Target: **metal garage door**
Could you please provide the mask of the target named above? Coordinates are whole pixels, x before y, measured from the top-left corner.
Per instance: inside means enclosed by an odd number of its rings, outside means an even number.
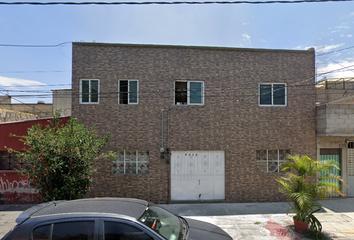
[[[225,162],[224,151],[172,151],[171,160],[171,200],[220,200],[225,199]]]
[[[341,167],[341,159],[340,155],[341,149],[320,149],[320,162],[324,161],[331,160],[335,161],[338,166]],[[341,171],[333,167],[331,167],[331,172],[330,170],[329,174],[332,174],[336,176],[341,176]],[[323,181],[331,183],[340,184],[340,182],[339,180],[331,179],[326,179],[328,180],[323,180]],[[333,194],[327,196],[330,197],[337,197],[340,195],[336,193]],[[320,176],[324,176],[323,175],[328,173],[329,172],[327,171],[323,171],[325,172],[320,172]]]

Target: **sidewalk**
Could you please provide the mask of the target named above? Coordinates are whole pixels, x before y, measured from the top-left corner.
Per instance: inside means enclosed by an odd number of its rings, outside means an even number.
[[[269,203],[202,203],[180,204],[166,204],[158,205],[176,214],[186,217],[208,222],[219,226],[225,230],[235,240],[302,240],[308,240],[303,235],[299,234],[294,231],[292,218],[286,215],[289,205],[285,202],[273,202]],[[354,198],[349,198],[345,199],[332,199],[320,202],[324,207],[324,212],[316,214],[323,226],[323,232],[332,239],[339,240],[354,240]],[[32,205],[0,205],[0,238],[8,232],[11,228],[15,226],[15,220],[20,213]]]
[[[216,203],[194,204],[179,204],[159,205],[174,213],[179,215],[212,223],[221,227],[234,239],[258,240],[269,239],[294,240],[307,239],[303,235],[299,234],[294,231],[292,218],[286,214],[290,205],[286,202],[271,202],[269,203]],[[332,239],[345,240],[354,239],[354,198],[347,198],[345,199],[337,198],[319,202],[325,207],[323,212],[315,214],[322,224],[324,233]]]

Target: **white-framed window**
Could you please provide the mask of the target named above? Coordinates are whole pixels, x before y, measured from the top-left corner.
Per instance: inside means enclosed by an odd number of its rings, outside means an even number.
[[[137,80],[118,80],[118,104],[138,104],[139,96],[139,81]]]
[[[286,84],[282,83],[261,83],[263,84],[259,84],[259,105],[262,106],[286,106],[287,102]]]
[[[204,82],[202,81],[187,81],[177,80],[179,81],[175,81],[175,105],[204,105]]]
[[[99,102],[99,79],[80,79],[80,104],[98,104]]]
[[[122,151],[117,151],[117,153],[116,158],[112,160],[112,175],[123,174],[149,174],[149,151],[145,150],[120,150]]]
[[[257,150],[256,153],[257,168],[257,172],[266,173],[279,173],[281,168],[283,163],[288,162],[287,156],[290,154],[290,150]]]

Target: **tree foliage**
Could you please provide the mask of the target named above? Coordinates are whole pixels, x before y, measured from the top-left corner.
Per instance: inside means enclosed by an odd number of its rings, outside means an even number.
[[[28,163],[29,167],[20,171],[30,182],[31,186],[37,189],[42,201],[72,199],[82,198],[90,189],[90,185],[92,181],[92,175],[94,171],[93,164],[94,159],[105,145],[109,138],[109,133],[107,133],[100,139],[95,133],[95,128],[87,129],[84,124],[79,124],[75,118],[70,119],[66,124],[60,124],[59,112],[56,112],[49,124],[43,128],[40,124],[35,125],[28,129],[28,134],[20,139],[26,146],[22,152],[16,152],[22,161]]]

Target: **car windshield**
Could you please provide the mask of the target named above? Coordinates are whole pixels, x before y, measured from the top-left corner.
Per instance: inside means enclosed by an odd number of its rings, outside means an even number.
[[[168,240],[182,240],[183,236],[183,232],[186,227],[181,219],[175,215],[161,208],[154,205],[150,204],[142,215],[138,220],[161,235]]]

